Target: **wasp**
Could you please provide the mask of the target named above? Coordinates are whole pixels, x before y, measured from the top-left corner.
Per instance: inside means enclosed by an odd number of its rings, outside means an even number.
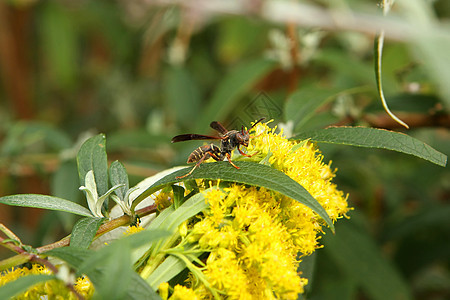
[[[197,167],[207,159],[212,158],[217,161],[222,161],[226,158],[231,165],[237,169],[240,169],[231,160],[231,153],[236,147],[240,154],[249,157],[257,154],[249,155],[243,152],[240,148],[240,146],[248,147],[250,137],[249,132],[252,128],[264,119],[263,117],[251,126],[249,130],[244,130],[243,125],[241,130],[234,130],[228,131],[220,122],[216,121],[211,122],[209,127],[219,132],[220,137],[195,134],[184,134],[173,137],[171,141],[172,143],[191,140],[221,140],[220,147],[212,143],[208,145],[204,145],[199,147],[192,152],[188,158],[187,163],[192,163],[196,162],[195,166],[191,169],[191,171],[185,175],[176,177],[179,179],[189,176]]]

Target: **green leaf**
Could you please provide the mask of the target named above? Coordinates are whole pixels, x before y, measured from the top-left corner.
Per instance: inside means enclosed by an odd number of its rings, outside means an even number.
[[[362,232],[360,227],[350,225],[349,222],[343,222],[338,224],[336,235],[325,235],[323,239],[324,245],[324,250],[345,273],[358,283],[371,299],[377,300],[388,299],[412,299],[407,285],[397,272],[381,254],[369,236],[368,232]]]
[[[410,20],[409,25],[415,27],[411,29],[414,33],[411,45],[411,51],[417,59],[423,62],[423,66],[438,88],[437,90],[440,94],[440,98],[445,105],[447,113],[450,108],[450,85],[448,84],[450,80],[450,70],[448,62],[448,54],[450,51],[450,32],[448,28],[448,24],[442,22],[434,11],[433,3],[421,0],[401,0],[396,2],[397,8]]]
[[[162,282],[167,282],[173,278],[185,269],[187,265],[183,261],[176,257],[172,256],[168,256],[150,275],[146,280],[146,281],[153,289],[157,289]],[[192,254],[194,257],[201,254],[200,252]]]
[[[38,208],[54,210],[67,212],[83,216],[89,217],[93,216],[92,215],[89,210],[73,202],[63,199],[56,197],[46,195],[32,194],[20,194],[16,195],[12,195],[8,196],[0,197],[0,203],[13,206],[31,207]]]
[[[55,257],[66,262],[72,267],[78,270],[78,269],[85,259],[87,259],[95,251],[71,246],[69,247],[55,248],[50,250],[43,253],[44,254],[51,257]]]
[[[292,94],[288,99],[286,103],[284,111],[286,120],[292,120],[294,123],[294,128],[299,128],[310,120],[314,116],[317,109],[329,102],[342,90],[332,89],[328,90],[323,88],[315,87],[307,87],[299,90]]]
[[[10,299],[19,294],[26,291],[26,290],[39,283],[50,280],[55,279],[55,276],[51,275],[46,275],[40,274],[42,275],[29,275],[21,277],[13,281],[9,282],[4,285],[0,287],[0,299]]]
[[[270,158],[271,157],[273,153],[270,150],[270,148],[267,154],[259,163],[259,164],[263,164],[269,166],[271,166],[271,163],[269,162]]]
[[[202,114],[199,115],[195,130],[201,131],[208,127],[210,122],[214,120],[223,120],[236,106],[241,97],[264,75],[268,73],[275,66],[274,62],[263,59],[255,59],[257,60],[248,61],[235,67],[232,71],[227,74],[223,80],[218,86],[209,103]]]
[[[85,249],[74,247],[63,247],[61,248],[56,248],[48,251],[43,254],[47,255],[51,257],[55,257],[64,261],[77,271],[75,276],[80,276],[84,274],[88,275],[89,279],[94,283],[98,282],[102,275],[100,269],[98,268],[90,271],[89,274],[84,271],[86,270],[80,270],[80,268],[87,259],[96,253],[92,250]],[[101,262],[98,264],[94,264],[94,266],[100,266]]]
[[[172,185],[172,188],[174,196],[173,202],[175,210],[176,208],[177,210],[182,203],[183,203],[185,190],[182,186],[176,185]]]
[[[198,113],[200,109],[201,97],[198,86],[192,75],[186,68],[178,66],[169,66],[164,76],[163,85],[164,83],[164,92],[168,101],[165,101],[167,110],[171,112],[171,117],[182,125],[182,126],[187,127],[198,117]]]
[[[8,130],[5,137],[4,137],[0,146],[0,153],[3,155],[16,155],[21,153],[30,151],[38,153],[44,151],[41,147],[45,145],[45,151],[61,151],[65,149],[70,148],[71,144],[70,138],[62,129],[56,128],[48,124],[34,121],[19,121],[11,124],[12,125]]]
[[[106,148],[105,143],[106,143],[106,139],[104,134],[100,134],[87,140],[81,147],[77,155],[77,161],[80,183],[83,187],[85,184],[86,173],[93,169],[98,195],[99,196],[104,195],[108,189],[108,172]]]
[[[74,159],[69,161],[62,161],[59,167],[53,174],[51,180],[51,185],[50,194],[57,197],[69,200],[73,202],[77,202],[80,198],[79,186],[76,162]],[[58,212],[58,218],[63,225],[63,230],[66,232],[71,230],[76,219],[76,215],[68,215],[62,212]]]
[[[111,244],[116,243],[128,243],[130,244],[132,249],[134,249],[155,241],[171,236],[171,232],[167,231],[168,230],[156,229],[146,229],[146,230],[130,235],[124,237],[111,243]]]
[[[191,167],[182,169],[172,173],[159,180],[139,195],[132,204],[135,206],[141,201],[166,185],[171,184],[185,180],[198,179],[221,180],[240,183],[267,188],[285,195],[305,205],[310,208],[326,221],[331,230],[334,231],[333,223],[322,206],[301,185],[282,172],[265,165],[252,162],[234,162],[241,169],[237,170],[227,162],[216,162],[212,163],[207,163],[203,164],[198,168],[188,177],[181,179],[175,177],[184,175],[190,171]]]
[[[106,246],[97,251],[94,251],[71,246],[69,247],[51,249],[43,254],[53,257],[56,257],[66,262],[78,271],[77,274],[87,274],[94,284],[98,284],[104,275],[98,267],[103,267],[108,260],[109,255],[115,251],[111,246],[117,249],[134,249],[140,247],[167,237],[172,234],[168,231],[156,229],[157,230],[150,230],[148,229],[132,235],[126,236],[114,241]],[[141,283],[138,284],[141,289],[145,289]]]
[[[174,232],[183,222],[196,215],[208,207],[204,193],[197,193],[184,202],[178,209],[174,209],[174,204],[163,210],[151,223],[147,229],[153,231],[162,230],[167,230],[167,232]],[[141,258],[145,253],[150,254],[148,247],[149,241],[135,251],[134,256],[140,259],[139,263],[143,262]],[[152,245],[152,253],[157,253],[161,245],[170,240],[171,235],[169,235],[164,239],[160,239],[159,243]]]
[[[306,278],[308,280],[308,284],[305,288],[305,292],[308,293],[311,291],[311,287],[314,286],[314,279],[315,271],[317,270],[316,263],[316,259],[317,253],[315,252],[307,256],[301,256],[301,261],[297,270],[298,274],[302,274],[302,278]]]
[[[382,54],[384,39],[384,31],[383,31],[375,37],[374,47],[375,59],[374,57],[375,67],[375,71],[377,87],[377,90],[382,103],[383,107],[388,115],[394,120],[403,126],[409,129],[409,126],[392,113],[388,106],[387,102],[384,95],[382,83]]]
[[[308,132],[304,132],[292,138],[300,140],[310,138],[311,141],[319,143],[325,143],[340,144],[372,148],[378,148],[396,151],[413,155],[444,167],[447,162],[447,156],[438,151],[426,144],[416,139],[405,134],[381,129],[358,127],[332,127],[326,129]]]
[[[110,166],[109,171],[109,177],[111,184],[111,186],[114,186],[123,184],[123,186],[119,188],[114,191],[117,196],[122,200],[124,200],[127,190],[128,192],[129,186],[129,182],[125,167],[124,168],[123,164],[118,161],[114,161]]]
[[[108,135],[108,151],[116,152],[119,151],[123,151],[130,148],[151,148],[156,147],[163,144],[166,145],[171,138],[171,135],[156,134],[152,134],[142,129],[137,130],[123,130],[112,132]]]
[[[92,262],[93,257],[97,258],[97,255],[91,256],[85,263],[93,262],[102,268],[102,275],[96,283],[95,286],[96,291],[101,299],[124,299],[133,273],[135,273],[132,268],[131,259],[131,248],[129,243],[122,243],[119,244],[115,243],[103,248],[99,251],[102,256],[100,265],[97,259]]]
[[[157,228],[164,229],[170,231],[174,230],[185,221],[192,217],[196,215],[207,208],[208,208],[204,193],[198,193],[187,200],[177,209],[167,210],[171,213],[164,214],[162,213],[150,224],[149,228]],[[212,189],[215,187],[208,189],[204,192],[207,192]]]
[[[161,298],[149,284],[138,274],[133,272],[131,275],[131,281],[130,281],[125,299],[133,299],[137,300],[146,299],[161,299]]]
[[[79,40],[78,30],[80,29],[73,14],[60,3],[56,2],[50,2],[42,6],[41,14],[42,18],[39,23],[38,32],[40,34],[39,39],[43,41],[41,48],[43,59],[48,62],[47,67],[48,75],[52,81],[49,81],[56,87],[71,90],[75,87],[78,82],[77,76],[81,67],[77,62],[77,58],[79,54],[77,47]]]
[[[89,260],[85,260],[80,267],[84,272],[88,271],[94,268],[107,254],[109,250],[107,248],[108,246],[119,244],[119,247],[122,243],[125,244],[130,245],[131,249],[138,248],[149,244],[167,237],[171,235],[171,233],[165,230],[155,229],[149,229],[136,233],[132,235],[126,236],[112,242],[106,247],[100,249],[92,254],[89,258]],[[53,253],[50,250],[49,253]]]
[[[78,221],[75,225],[72,231],[70,239],[70,246],[80,248],[87,249],[90,245],[92,241],[96,234],[99,227],[102,223],[104,219],[100,218],[83,218]]]

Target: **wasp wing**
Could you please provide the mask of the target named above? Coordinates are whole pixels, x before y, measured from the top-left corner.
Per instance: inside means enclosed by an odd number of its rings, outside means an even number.
[[[217,131],[223,135],[227,133],[228,131],[221,123],[217,121],[214,121],[210,123],[210,127],[215,130]]]
[[[184,141],[193,140],[216,140],[221,139],[223,138],[212,136],[203,135],[197,134],[183,134],[181,135],[180,135],[173,137],[171,141],[172,143]]]

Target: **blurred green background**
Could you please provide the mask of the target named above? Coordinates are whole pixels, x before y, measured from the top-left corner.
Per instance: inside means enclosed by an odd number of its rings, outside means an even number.
[[[107,137],[107,150],[110,161],[118,159],[125,164],[133,184],[173,165],[184,164],[189,154],[200,143],[190,142],[171,145],[170,137],[182,133],[213,134],[208,124],[216,119],[232,130],[262,117],[274,120],[288,135],[332,125],[360,125],[404,131],[446,154],[450,154],[450,25],[450,1],[398,0],[387,17],[383,18],[377,0],[308,1],[176,1],[179,5],[168,5],[169,1],[124,0],[120,1],[53,1],[13,0],[0,2],[0,196],[21,193],[50,194],[85,204],[79,186],[75,155],[80,145],[88,137],[103,131]],[[307,299],[450,299],[450,293],[450,175],[449,170],[404,154],[342,146],[319,145],[325,156],[338,171],[335,181],[348,196],[353,209],[348,220],[339,220],[334,237],[328,230],[322,240],[326,247],[304,261],[302,272],[311,279]],[[36,246],[53,241],[69,233],[76,219],[68,214],[0,205],[0,221],[11,229],[27,244]],[[387,36],[383,56],[383,77],[384,91],[392,110],[412,128],[406,131],[388,117],[380,104],[375,85],[373,38],[380,26],[385,26]],[[11,254],[0,248],[0,258]]]

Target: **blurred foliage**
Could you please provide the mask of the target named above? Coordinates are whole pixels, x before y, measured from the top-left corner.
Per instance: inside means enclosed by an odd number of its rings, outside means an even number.
[[[210,121],[219,120],[229,128],[239,128],[260,117],[272,118],[288,135],[332,125],[360,125],[399,130],[399,126],[386,115],[377,96],[373,63],[373,33],[355,24],[353,28],[330,30],[288,21],[272,22],[277,16],[257,10],[261,1],[243,1],[243,13],[229,14],[224,6],[194,10],[194,5],[176,6],[152,5],[152,1],[17,1],[0,1],[0,186],[0,194],[33,193],[51,194],[78,202],[83,194],[78,191],[75,156],[82,142],[100,131],[107,135],[107,149],[111,161],[118,159],[125,164],[132,184],[165,168],[184,163],[191,150],[199,145],[192,143],[170,144],[170,137],[180,133],[191,132],[213,134],[208,125]],[[385,287],[403,291],[402,299],[445,299],[450,297],[449,255],[450,251],[450,174],[448,170],[416,158],[386,151],[320,144],[323,153],[339,170],[336,180],[339,187],[349,194],[349,201],[355,207],[348,220],[337,225],[335,237],[328,232],[323,239],[326,247],[316,255],[314,271],[310,272],[309,299],[380,299],[377,280],[389,273],[398,280]],[[398,1],[389,15],[406,26],[413,24],[423,29],[413,40],[406,32],[403,40],[387,32],[383,57],[383,79],[384,91],[391,109],[411,127],[408,133],[446,154],[450,154],[450,100],[449,96],[450,10],[449,1]],[[65,213],[27,211],[1,205],[0,219],[30,244],[37,245],[67,234],[75,221]],[[300,1],[300,3],[340,13],[361,13],[380,18],[376,1]]]

